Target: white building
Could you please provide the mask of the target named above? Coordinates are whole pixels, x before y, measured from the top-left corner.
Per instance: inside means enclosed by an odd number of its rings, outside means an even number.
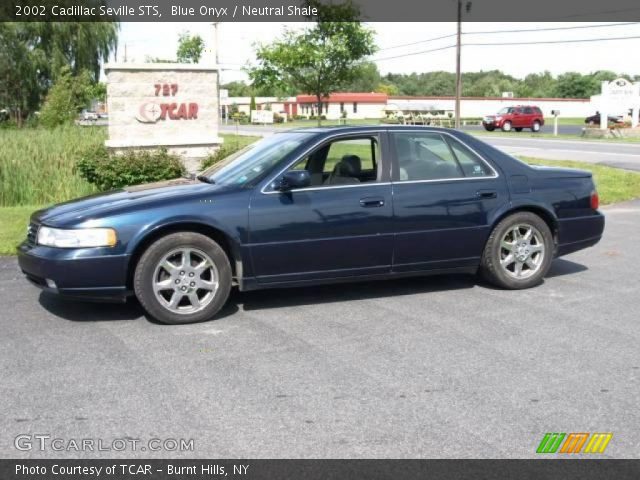
[[[388,115],[398,115],[404,112],[429,112],[437,116],[452,116],[455,109],[455,96],[423,96],[419,97],[399,96],[391,96],[381,93],[356,93],[344,92],[334,94],[322,99],[320,113],[330,120],[337,120],[341,118],[354,119],[381,119]],[[560,117],[586,117],[594,114],[598,107],[590,99],[494,97],[462,97],[461,102],[461,118],[479,118],[489,114],[494,114],[504,107],[520,105],[537,105],[546,117],[552,117],[552,110],[560,111]],[[255,97],[257,110],[269,109],[277,113],[285,113],[289,119],[296,116],[309,117],[318,115],[317,98],[313,95],[299,95],[295,97],[284,98],[274,97]],[[222,100],[222,104],[228,108],[235,106],[238,110],[249,115],[251,97],[230,97]]]
[[[552,110],[560,110],[560,117],[586,117],[596,112],[589,99],[547,98],[474,97],[473,97],[461,97],[461,118],[478,118],[490,114],[494,114],[504,107],[520,105],[533,105],[538,106],[546,117],[552,117]],[[419,97],[393,96],[388,98],[388,109],[395,108],[400,111],[409,106],[414,109],[423,104],[426,110],[445,112],[455,112],[455,96],[435,97]]]

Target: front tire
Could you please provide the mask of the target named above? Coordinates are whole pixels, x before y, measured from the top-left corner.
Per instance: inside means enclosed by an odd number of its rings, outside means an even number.
[[[538,216],[530,212],[518,212],[503,219],[493,230],[484,249],[480,271],[483,277],[493,284],[506,289],[524,289],[540,284],[550,268],[554,252],[554,243],[552,233],[545,221]]]
[[[487,131],[491,132],[495,130],[495,127],[493,126],[485,125],[484,127],[486,131]]]
[[[199,322],[211,319],[224,305],[228,298],[232,281],[232,275],[229,260],[221,247],[209,237],[193,232],[177,232],[161,238],[151,245],[144,253],[137,264],[134,276],[134,290],[137,298],[147,313],[159,322],[167,324],[183,324]]]
[[[510,132],[512,129],[512,123],[509,121],[505,121],[502,127],[502,130],[505,132]]]

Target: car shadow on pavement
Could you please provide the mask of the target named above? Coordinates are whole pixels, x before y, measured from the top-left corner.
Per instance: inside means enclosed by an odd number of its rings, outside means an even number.
[[[38,300],[41,306],[49,312],[58,317],[72,321],[82,322],[97,321],[132,320],[140,318],[144,316],[144,311],[136,300],[130,300],[125,303],[103,303],[71,300],[52,295],[45,292],[41,292]]]
[[[398,279],[324,285],[304,287],[260,290],[247,292],[234,291],[229,301],[243,306],[244,310],[255,310],[316,304],[350,301],[355,300],[395,297],[448,290],[468,289],[477,285],[477,278],[473,275],[457,274],[459,275],[447,275],[412,277]]]
[[[245,311],[308,305],[421,294],[450,290],[469,289],[475,287],[497,289],[471,274],[443,275],[409,277],[400,279],[348,283],[292,288],[271,289],[241,292],[234,288],[226,305],[212,320],[218,320],[236,313],[241,305]],[[42,292],[39,297],[39,304],[49,312],[57,317],[76,322],[130,320],[135,320],[145,317],[150,323],[161,324],[147,315],[137,301],[133,297],[125,303],[104,303],[73,301]],[[587,271],[587,266],[565,259],[555,259],[545,279]]]
[[[147,315],[139,303],[135,298],[129,298],[126,303],[114,303],[83,301],[73,300],[63,298],[44,292],[40,292],[38,301],[42,307],[50,313],[60,318],[76,322],[98,322],[102,321],[135,320],[145,318],[151,323],[159,325],[165,325]],[[212,320],[217,320],[233,314],[239,309],[235,303],[229,302],[222,309]]]
[[[545,278],[547,279],[560,276],[573,274],[581,272],[588,270],[587,266],[562,258],[553,260],[551,267]]]

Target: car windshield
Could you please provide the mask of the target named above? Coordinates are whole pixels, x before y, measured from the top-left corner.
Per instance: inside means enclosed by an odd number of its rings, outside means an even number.
[[[498,111],[497,114],[505,114],[512,113],[513,111],[513,107],[505,107]]]
[[[254,143],[216,163],[201,173],[200,177],[207,177],[209,182],[217,184],[243,186],[251,182],[267,172],[287,155],[310,138],[313,134],[296,132],[290,133],[276,134]]]

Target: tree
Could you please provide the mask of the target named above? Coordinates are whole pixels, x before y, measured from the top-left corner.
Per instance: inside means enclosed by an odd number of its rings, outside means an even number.
[[[355,67],[359,61],[375,51],[373,32],[369,29],[362,26],[358,20],[359,12],[350,0],[340,4],[326,4],[316,0],[307,0],[304,6],[315,7],[318,13],[314,26],[299,33],[287,29],[281,38],[268,45],[259,45],[256,52],[258,64],[248,71],[255,87],[266,87],[274,89],[294,88],[298,92],[314,94],[319,108],[323,98],[338,90],[354,78]],[[318,125],[322,123],[318,114]]]
[[[40,86],[38,82],[37,66],[41,63],[41,56],[22,41],[20,24],[4,22],[0,24],[0,109],[7,109],[11,118],[20,126],[24,117],[29,113],[36,110],[40,101]]]
[[[250,99],[250,112],[257,110],[256,100],[254,96],[252,95]]]
[[[381,81],[381,76],[378,70],[377,65],[373,62],[364,62],[355,66],[352,76],[352,79],[343,86],[344,91],[357,92],[375,92]]]
[[[86,106],[90,99],[91,85],[91,74],[87,71],[83,71],[78,75],[73,75],[70,68],[66,67],[60,73],[56,82],[49,92],[42,109],[40,119],[41,123],[45,126],[51,128],[73,121],[81,109]]]
[[[64,70],[73,76],[86,72],[92,82],[98,82],[100,75],[101,65],[117,47],[118,22],[104,22],[0,22],[0,91],[0,99],[4,105],[10,107],[12,116],[20,123],[22,119],[37,110],[51,87],[59,78]]]
[[[575,72],[569,72],[558,76],[555,88],[555,96],[562,98],[587,98],[599,92],[600,87],[597,81],[592,76],[583,76],[582,74]]]
[[[187,32],[183,32],[179,37],[178,46],[176,55],[178,63],[199,63],[204,47],[204,40],[198,35],[192,35]]]
[[[253,95],[253,91],[252,87],[248,85],[241,81],[233,81],[228,83],[221,85],[221,89],[227,89],[229,97],[244,97]]]

